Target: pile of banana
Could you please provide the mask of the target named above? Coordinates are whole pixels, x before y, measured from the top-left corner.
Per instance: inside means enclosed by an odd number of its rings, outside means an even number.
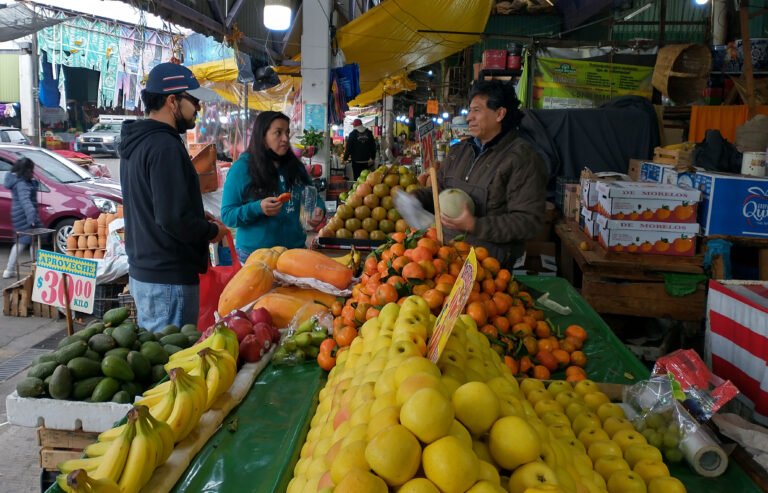
[[[165,367],[169,374],[169,380],[147,390],[126,417],[126,423],[101,433],[97,442],[88,446],[84,451],[87,458],[62,462],[57,466],[62,473],[57,479],[59,486],[66,492],[136,492],[148,482],[156,467],[164,463],[173,451],[174,445],[184,439],[197,425],[202,415],[222,393],[226,392],[234,381],[237,370],[236,360],[238,349],[236,334],[227,328],[217,328],[209,337],[188,349],[173,354]],[[113,484],[116,490],[109,489]]]
[[[349,268],[354,272],[358,271],[361,264],[361,256],[360,252],[355,249],[354,245],[352,245],[350,252],[343,256],[339,257],[332,257],[332,261],[333,260]]]
[[[58,484],[63,491],[78,493],[120,493],[120,488],[116,482],[108,478],[104,478],[96,480],[88,476],[86,470],[82,469],[77,469],[66,475],[61,475],[57,480]]]
[[[85,452],[89,457],[85,459],[77,459],[64,462],[58,465],[63,474],[57,478],[57,482],[64,491],[71,492],[91,491],[95,492],[114,491],[114,486],[122,493],[136,493],[148,481],[156,467],[166,461],[174,448],[174,437],[171,426],[154,418],[146,406],[136,406],[128,412],[126,424],[118,428],[120,433],[106,432],[101,434],[97,443],[88,446]],[[71,474],[79,470],[83,472]]]

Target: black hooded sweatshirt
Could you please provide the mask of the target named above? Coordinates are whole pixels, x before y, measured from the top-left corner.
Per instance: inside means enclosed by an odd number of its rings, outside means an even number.
[[[120,175],[123,199],[125,224],[125,244],[129,262],[129,275],[138,281],[161,284],[199,284],[199,273],[206,272],[208,261],[208,242],[217,235],[218,228],[205,218],[198,177],[184,145],[177,131],[169,125],[152,119],[125,121],[122,127],[120,149]]]

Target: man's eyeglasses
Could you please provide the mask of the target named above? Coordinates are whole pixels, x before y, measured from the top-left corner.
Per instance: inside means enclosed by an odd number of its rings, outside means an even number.
[[[189,94],[184,92],[180,93],[179,92],[176,96],[181,98],[186,99],[192,103],[195,107],[199,107],[200,105],[200,100]]]

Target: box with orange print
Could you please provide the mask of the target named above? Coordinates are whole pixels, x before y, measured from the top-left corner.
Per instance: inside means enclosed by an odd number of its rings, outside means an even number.
[[[692,188],[668,184],[638,182],[599,182],[597,186],[598,198],[597,212],[611,219],[635,221],[681,223],[696,223],[698,202],[701,198],[701,191]]]
[[[650,221],[614,220],[601,215],[597,215],[598,235],[597,241],[608,250],[621,252],[664,255],[687,256],[694,256],[696,249],[696,236],[700,230],[699,223],[666,223]]]

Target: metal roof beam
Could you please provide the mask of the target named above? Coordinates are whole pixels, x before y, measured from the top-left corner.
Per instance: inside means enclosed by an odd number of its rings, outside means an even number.
[[[226,29],[230,29],[233,23],[235,18],[238,14],[244,3],[244,0],[236,0],[236,1],[232,8],[229,12],[226,18],[225,25]]]
[[[207,0],[209,8],[214,16],[215,20],[223,25],[224,25],[224,17],[221,11],[221,9],[217,0]]]

